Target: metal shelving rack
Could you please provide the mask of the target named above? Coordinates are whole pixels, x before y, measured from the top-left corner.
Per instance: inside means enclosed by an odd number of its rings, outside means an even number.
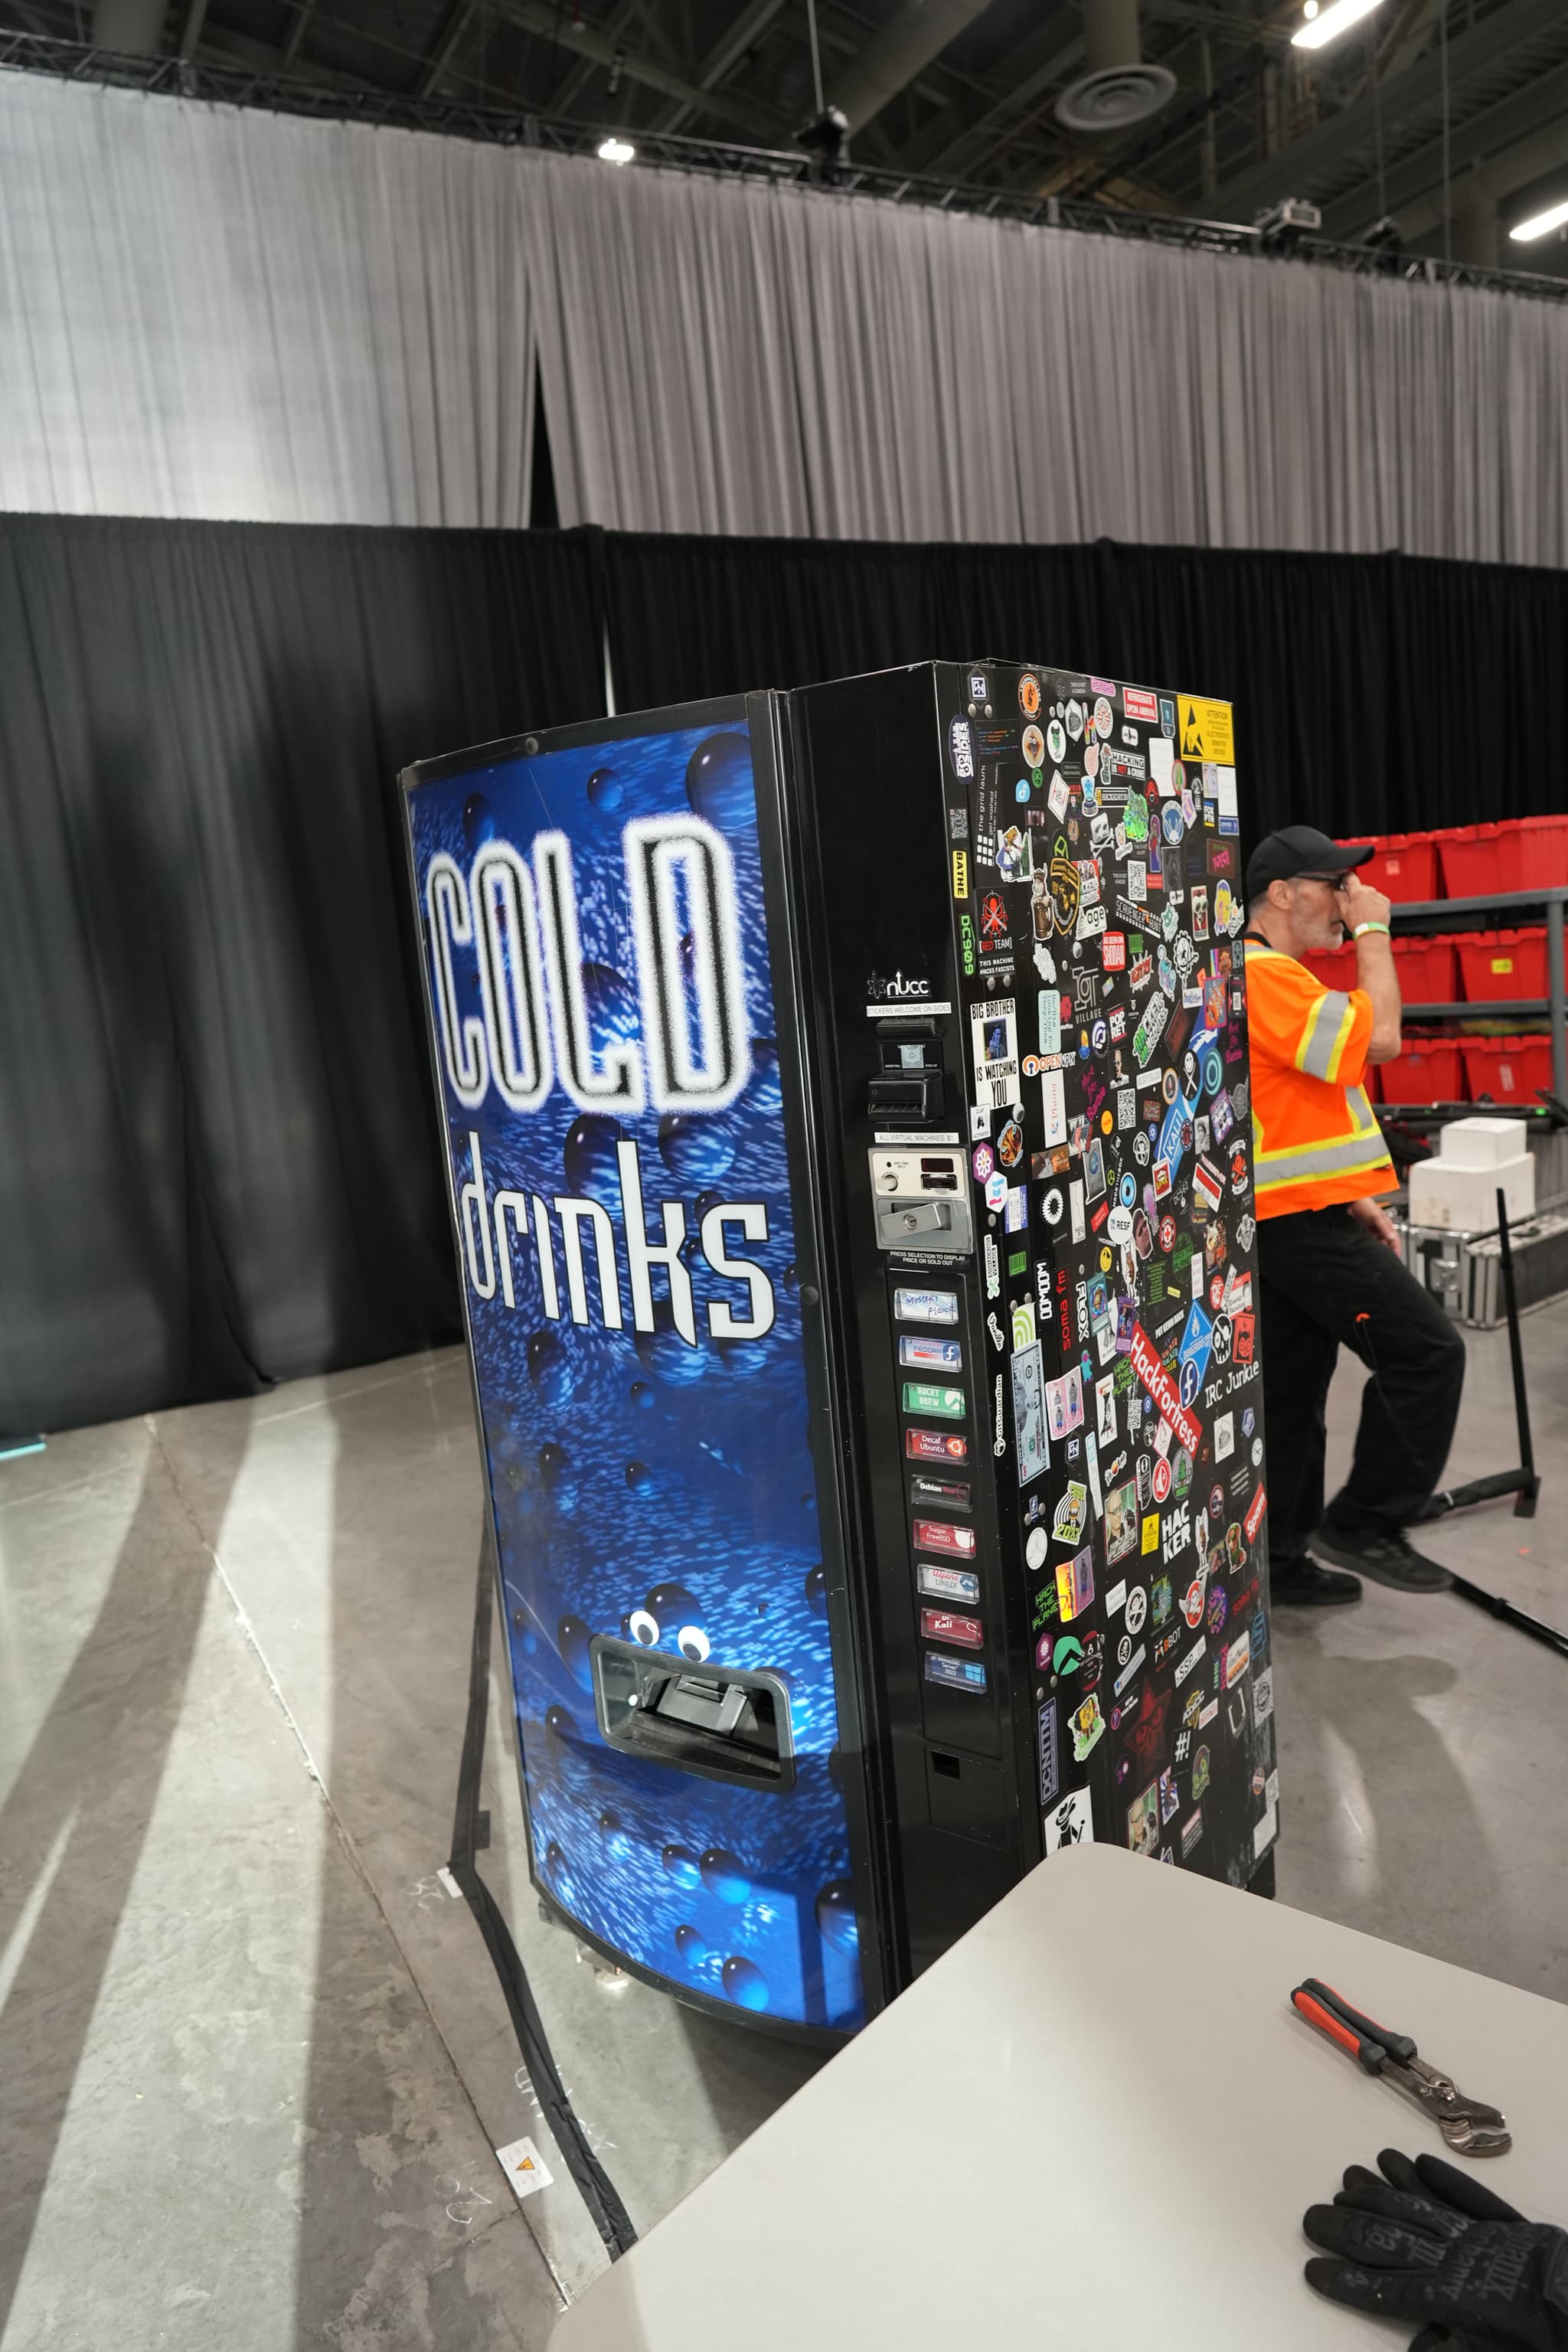
[[[1518,1018],[1546,1019],[1552,1041],[1552,1089],[1560,1101],[1568,1101],[1568,992],[1564,982],[1564,909],[1568,900],[1568,886],[1554,886],[1533,891],[1506,892],[1447,900],[1394,903],[1390,924],[1396,937],[1516,927],[1522,919],[1545,913],[1549,992],[1546,997],[1459,1003],[1410,1004],[1404,1007],[1404,1017],[1410,1022]],[[1383,1105],[1394,1118],[1416,1107]]]

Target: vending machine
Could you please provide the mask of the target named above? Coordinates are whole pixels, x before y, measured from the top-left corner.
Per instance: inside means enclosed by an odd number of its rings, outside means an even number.
[[[403,778],[410,861],[536,1886],[588,1944],[686,2000],[771,2029],[825,2037],[853,2032],[1044,1856],[1089,1837],[1245,1886],[1268,1862],[1278,1825],[1236,780],[1228,705],[1044,666],[938,664],[563,729],[419,764]]]

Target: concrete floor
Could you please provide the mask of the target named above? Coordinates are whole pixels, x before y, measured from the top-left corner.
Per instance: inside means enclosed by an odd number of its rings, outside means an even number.
[[[555,2314],[605,2258],[566,2179],[518,2207],[491,2150],[529,2132],[552,2159],[477,1930],[442,1885],[465,1702],[480,1491],[463,1359],[451,1352],[53,1440],[45,1454],[0,1465],[0,2339],[5,2352],[208,2352],[543,2347]],[[1358,1610],[1277,1624],[1284,1901],[1568,2000],[1568,1895],[1557,1792],[1568,1777],[1567,1667],[1548,1651],[1451,1596],[1416,1603],[1371,1588]],[[812,2071],[814,2061],[612,1977],[540,1916],[528,1886],[513,1769],[493,1683],[485,1872],[510,1913],[573,2097],[639,2228],[654,2221]],[[1568,1304],[1527,1318],[1524,1339],[1547,1496],[1533,1523],[1496,1506],[1431,1531],[1432,1552],[1555,1622],[1568,1624]],[[1515,1452],[1503,1337],[1476,1334],[1453,1476],[1504,1466]],[[1342,1372],[1331,1410],[1342,1459],[1358,1383]]]

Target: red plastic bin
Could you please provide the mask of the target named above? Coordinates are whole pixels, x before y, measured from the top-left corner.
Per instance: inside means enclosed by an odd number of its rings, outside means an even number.
[[[1552,1053],[1550,1036],[1535,1034],[1498,1037],[1466,1037],[1462,1047],[1470,1100],[1533,1107],[1537,1089],[1552,1087]]]
[[[1568,814],[1531,817],[1456,828],[1438,836],[1446,896],[1456,898],[1477,897],[1491,891],[1518,891],[1568,884]]]
[[[1465,1001],[1479,1003],[1516,999],[1544,998],[1548,992],[1546,931],[1543,926],[1478,933],[1458,942]]]
[[[1414,833],[1366,837],[1374,841],[1377,853],[1357,870],[1363,881],[1397,902],[1430,901],[1442,895],[1438,879],[1437,844],[1436,835]]]
[[[1432,1004],[1456,1003],[1458,980],[1454,939],[1447,937],[1433,939],[1395,939],[1393,943],[1396,974],[1402,997],[1406,1003]],[[1305,959],[1309,968],[1326,986],[1348,992],[1358,984],[1358,960],[1353,942]]]
[[[1469,1098],[1465,1088],[1460,1045],[1456,1039],[1406,1034],[1399,1057],[1377,1066],[1381,1100],[1387,1105],[1426,1105],[1463,1101]]]

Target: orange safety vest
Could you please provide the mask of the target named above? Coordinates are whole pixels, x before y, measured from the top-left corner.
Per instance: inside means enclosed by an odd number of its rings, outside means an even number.
[[[1330,991],[1294,958],[1249,939],[1244,949],[1250,1044],[1256,1205],[1258,1220],[1352,1202],[1396,1188],[1394,1171],[1363,1086],[1373,1017],[1367,992]]]

